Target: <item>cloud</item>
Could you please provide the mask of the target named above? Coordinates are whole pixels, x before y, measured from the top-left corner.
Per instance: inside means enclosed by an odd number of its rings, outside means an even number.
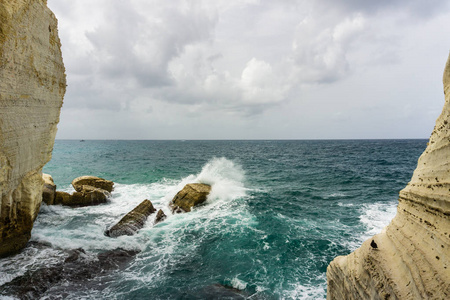
[[[236,1],[228,0],[215,1],[101,0],[48,0],[49,5],[58,17],[64,57],[68,78],[68,88],[63,109],[91,109],[106,114],[137,113],[151,115],[168,107],[177,112],[187,112],[181,118],[192,121],[202,114],[221,115],[234,121],[261,118],[286,107],[310,105],[320,110],[327,98],[310,92],[342,84],[355,77],[369,76],[372,69],[400,67],[418,51],[408,45],[418,30],[449,13],[448,1],[432,0],[428,2],[417,0],[343,1],[321,0],[317,1],[295,0],[277,2],[261,0]],[[436,32],[432,25],[425,30]],[[352,100],[357,106],[361,98]],[[348,116],[345,111],[339,116]]]

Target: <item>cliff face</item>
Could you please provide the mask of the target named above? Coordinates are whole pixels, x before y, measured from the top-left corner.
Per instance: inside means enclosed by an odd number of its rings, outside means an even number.
[[[426,150],[419,159],[411,180],[400,193],[396,216],[382,232],[363,243],[361,247],[349,255],[335,258],[327,268],[328,292],[326,299],[450,299],[450,137],[450,56],[443,77],[445,100],[443,111],[437,120]]]
[[[60,114],[66,83],[57,29],[57,21],[44,0],[0,0],[0,201],[0,257],[16,252],[24,246],[30,237],[32,226],[40,207],[42,196],[42,168],[50,160]]]

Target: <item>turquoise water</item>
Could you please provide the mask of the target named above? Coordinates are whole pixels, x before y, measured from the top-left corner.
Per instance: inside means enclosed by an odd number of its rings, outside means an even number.
[[[96,279],[104,283],[102,288],[87,286],[71,289],[67,297],[73,299],[84,297],[111,299],[202,299],[201,292],[204,288],[216,284],[231,286],[250,295],[248,299],[324,299],[326,295],[326,267],[335,256],[347,254],[354,250],[366,239],[386,226],[395,214],[398,193],[410,179],[418,158],[427,145],[425,140],[268,141],[81,141],[58,140],[55,144],[52,161],[44,167],[44,172],[52,175],[59,190],[72,191],[70,181],[80,175],[94,175],[115,181],[116,185],[110,202],[100,206],[77,208],[42,205],[32,233],[32,241],[50,243],[54,249],[38,250],[31,246],[20,254],[0,261],[0,285],[30,270],[60,262],[65,257],[61,249],[83,248],[87,255],[105,250],[121,248],[140,251],[124,269]],[[157,209],[162,208],[169,217],[163,222],[153,226],[153,215],[138,234],[114,239],[104,236],[103,231],[145,199],[150,199]],[[212,191],[205,205],[194,209],[191,213],[172,215],[167,206],[176,192],[189,182],[200,182],[212,184]]]

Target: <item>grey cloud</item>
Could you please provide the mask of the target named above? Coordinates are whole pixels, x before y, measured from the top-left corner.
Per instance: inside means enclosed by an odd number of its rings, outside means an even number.
[[[345,11],[358,12],[363,12],[370,15],[382,12],[395,11],[401,11],[415,17],[425,18],[429,18],[449,8],[449,2],[446,0],[431,0],[427,1],[419,0],[380,0],[372,1],[350,0],[342,0],[338,1],[332,0],[324,0],[317,3],[322,6],[323,4],[323,9],[334,7],[334,8],[339,7]]]
[[[215,16],[211,16],[205,12],[198,9],[193,5],[186,11],[171,7],[164,10],[164,6],[159,8],[158,14],[151,14],[147,15],[125,2],[112,1],[104,11],[107,22],[90,32],[85,33],[95,48],[92,54],[96,56],[100,74],[107,79],[129,80],[134,79],[137,84],[144,87],[152,87],[172,84],[172,82],[167,70],[169,62],[182,53],[187,45],[211,39],[215,24]]]

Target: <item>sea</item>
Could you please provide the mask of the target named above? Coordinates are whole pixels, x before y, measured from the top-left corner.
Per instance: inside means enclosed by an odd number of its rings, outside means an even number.
[[[42,204],[33,229],[30,244],[17,255],[0,259],[0,291],[10,283],[34,272],[67,261],[68,251],[76,249],[86,258],[95,262],[99,253],[117,249],[135,251],[136,255],[113,271],[89,275],[89,283],[79,283],[75,286],[66,280],[56,280],[39,294],[40,299],[233,299],[326,299],[326,268],[336,256],[347,255],[359,247],[363,241],[380,232],[395,215],[399,192],[409,182],[420,155],[426,147],[427,139],[412,140],[223,140],[135,140],[56,140],[51,161],[44,168],[44,172],[52,175],[59,191],[74,192],[70,182],[78,176],[92,175],[115,181],[111,199],[106,204],[75,208]],[[156,209],[162,209],[168,217],[162,223],[154,224],[154,214],[149,217],[144,227],[133,236],[107,237],[103,232],[145,199],[150,200]],[[188,213],[172,214],[168,206],[171,199],[186,183],[210,183],[212,190],[206,202]],[[1,294],[4,299],[18,298],[4,290]]]

